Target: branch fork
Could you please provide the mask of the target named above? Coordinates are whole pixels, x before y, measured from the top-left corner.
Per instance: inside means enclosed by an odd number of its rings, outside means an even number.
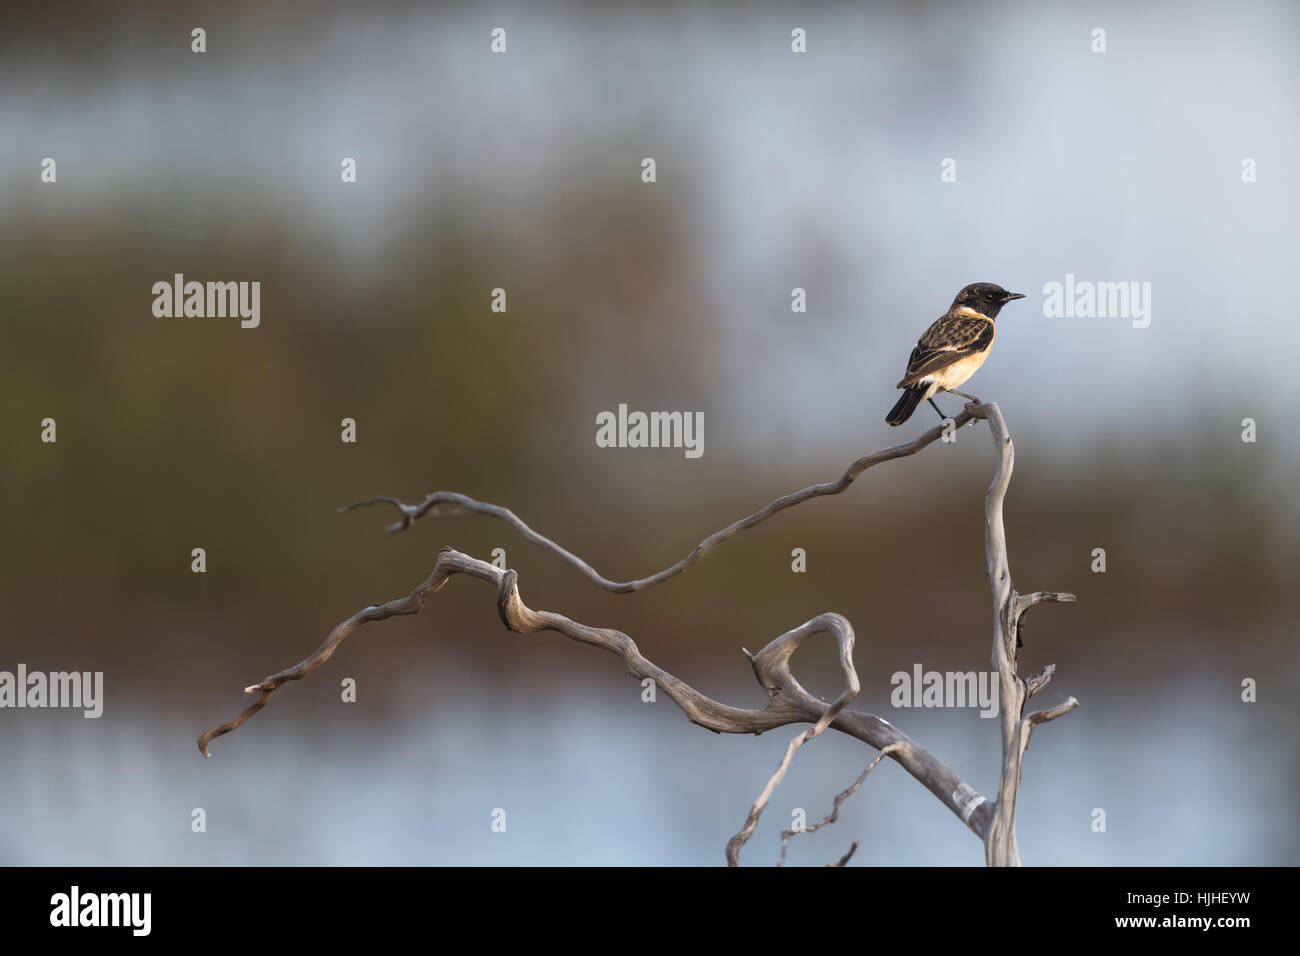
[[[341,644],[362,625],[395,616],[419,613],[428,598],[457,574],[476,578],[496,587],[498,613],[507,630],[522,634],[553,631],[620,656],[632,678],[653,680],[693,723],[719,733],[758,734],[796,722],[812,725],[791,740],[779,765],[752,806],[743,827],[726,845],[727,862],[736,865],[766,806],[802,746],[829,729],[857,738],[880,752],[852,785],[836,797],[831,814],[805,833],[835,822],[843,802],[861,787],[867,775],[886,755],[904,768],[984,842],[988,865],[1019,865],[1013,820],[1023,758],[1032,729],[1077,707],[1076,699],[1024,716],[1024,703],[1052,679],[1054,664],[1023,681],[1017,675],[1017,638],[1025,612],[1037,603],[1074,601],[1072,594],[1042,591],[1020,596],[1011,587],[1001,509],[1012,468],[1014,449],[995,403],[969,403],[954,420],[956,428],[982,419],[988,423],[998,455],[997,469],[986,496],[986,549],[995,610],[993,661],[1000,678],[1003,754],[1001,781],[996,802],[983,797],[919,744],[878,716],[847,708],[861,688],[853,662],[854,632],[849,620],[836,613],[823,613],[772,640],[756,654],[744,651],[770,702],[761,711],[736,708],[711,699],[643,656],[634,641],[621,631],[582,624],[556,612],[531,609],[520,596],[518,574],[444,546],[430,575],[406,596],[366,607],[335,627],[316,650],[300,662],[243,689],[258,698],[233,720],[204,732],[197,744],[206,759],[212,741],[235,730],[261,709],[283,684],[303,678],[327,662]],[[343,512],[379,503],[394,506],[402,517],[387,530],[401,533],[424,515],[457,512],[483,513],[504,520],[530,541],[559,557],[600,587],[619,594],[643,590],[681,573],[719,544],[787,508],[816,497],[841,493],[865,470],[883,462],[915,454],[943,435],[942,424],[914,439],[857,459],[838,479],[792,492],[705,538],[676,564],[648,577],[626,581],[609,580],[582,559],[531,528],[509,509],[453,492],[433,492],[413,506],[390,496],[374,498],[339,509]],[[809,637],[829,633],[836,642],[844,689],[830,704],[809,693],[796,679],[789,664],[794,653]],[[857,847],[856,841],[838,862],[827,865],[845,866]],[[782,863],[793,831],[782,833]]]

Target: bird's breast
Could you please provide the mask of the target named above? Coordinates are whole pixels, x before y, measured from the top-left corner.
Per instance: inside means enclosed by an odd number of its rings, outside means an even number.
[[[939,387],[947,389],[957,388],[972,376],[981,366],[985,361],[991,348],[990,342],[990,349],[968,356],[934,373],[933,380]]]

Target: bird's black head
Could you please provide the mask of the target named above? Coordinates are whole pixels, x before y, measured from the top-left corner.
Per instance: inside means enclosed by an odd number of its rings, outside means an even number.
[[[966,307],[991,318],[996,318],[1000,310],[1007,302],[1026,297],[1022,294],[1012,293],[993,283],[974,283],[963,288],[953,300],[952,308]]]

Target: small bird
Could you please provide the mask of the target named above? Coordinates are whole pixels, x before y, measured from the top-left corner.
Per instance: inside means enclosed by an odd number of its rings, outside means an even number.
[[[978,404],[978,399],[957,390],[984,363],[996,335],[995,320],[1001,308],[1009,301],[1024,298],[1024,294],[1010,293],[994,283],[975,283],[961,289],[947,312],[932,324],[920,338],[910,357],[905,375],[896,387],[905,391],[886,417],[888,425],[897,426],[907,421],[922,400],[928,400],[943,420],[947,418],[932,397],[939,392],[947,391]]]

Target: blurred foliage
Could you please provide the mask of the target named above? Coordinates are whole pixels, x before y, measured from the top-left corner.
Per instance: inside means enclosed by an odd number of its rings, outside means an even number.
[[[49,637],[132,658],[140,642],[167,647],[170,629],[203,620],[203,654],[216,658],[260,648],[258,668],[288,664],[355,608],[405,593],[428,573],[436,549],[447,542],[482,556],[504,546],[532,603],[627,631],[649,648],[735,673],[738,645],[755,646],[824,609],[847,613],[883,669],[923,656],[978,667],[988,618],[980,508],[992,461],[982,429],[867,473],[844,496],[810,502],[737,539],[656,592],[625,597],[604,594],[486,517],[427,518],[403,536],[384,537],[388,509],[335,516],[335,507],[378,493],[413,499],[440,487],[503,503],[613,577],[641,576],[675,561],[705,535],[796,486],[833,477],[866,447],[848,435],[811,461],[789,462],[778,447],[758,460],[683,460],[676,451],[594,449],[594,412],[628,400],[633,407],[710,407],[712,349],[699,281],[679,252],[682,222],[635,191],[613,204],[577,188],[533,212],[547,243],[435,201],[409,218],[421,226],[393,237],[378,281],[356,283],[343,254],[267,214],[257,229],[234,229],[221,203],[205,208],[206,231],[175,233],[167,219],[135,213],[148,197],[124,198],[86,213],[22,208],[0,234],[0,280],[7,291],[4,352],[0,352],[0,427],[5,432],[3,578],[20,659]],[[1016,434],[1016,408],[1005,408],[1020,454],[1007,510],[1013,571],[1020,587],[1076,590],[1075,608],[1035,610],[1028,627],[1031,656],[1085,642],[1090,650],[1267,644],[1284,636],[1296,604],[1290,587],[1297,558],[1293,525],[1269,509],[1278,473],[1263,445],[1235,458],[1193,431],[1154,444],[1119,435],[1096,446],[1092,469],[1054,467],[1054,448],[1069,435]],[[263,323],[253,331],[219,319],[154,319],[149,286],[179,270],[194,279],[260,279]],[[452,635],[498,629],[488,594],[463,602],[438,599],[417,628]],[[508,286],[508,313],[489,312],[490,289]],[[189,573],[190,548],[207,548],[208,574]],[[58,444],[38,442],[40,419],[58,419]],[[339,442],[342,417],[359,421],[358,445]],[[808,574],[790,572],[791,548],[808,550]],[[1088,571],[1093,547],[1107,548],[1107,574]],[[142,669],[180,664],[164,654]]]

